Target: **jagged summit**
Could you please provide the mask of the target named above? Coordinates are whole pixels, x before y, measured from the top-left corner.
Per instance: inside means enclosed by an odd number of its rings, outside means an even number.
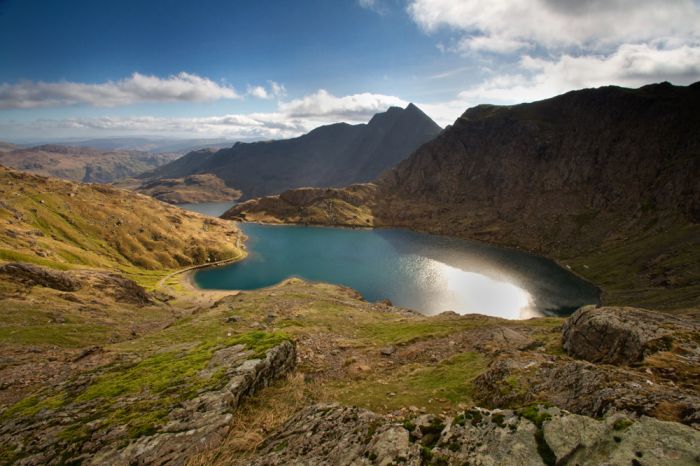
[[[180,178],[193,174],[212,173],[223,179],[229,187],[241,190],[244,198],[279,193],[288,189],[307,186],[320,187],[338,186],[369,181],[407,157],[421,145],[440,133],[441,128],[412,103],[405,108],[391,107],[385,112],[375,114],[367,124],[351,125],[343,122],[319,127],[304,135],[291,139],[249,143],[238,143],[229,148],[210,153],[194,152],[146,174],[145,179]]]

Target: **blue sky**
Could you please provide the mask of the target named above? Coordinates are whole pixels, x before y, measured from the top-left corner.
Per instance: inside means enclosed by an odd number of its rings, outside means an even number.
[[[390,106],[415,102],[440,124],[449,124],[468,107],[480,103],[512,103],[535,100],[576,88],[614,84],[633,86],[665,80],[684,85],[700,79],[700,7],[697,0],[493,0],[489,3],[472,0],[221,1],[104,1],[0,0],[0,139],[18,141],[47,138],[142,135],[253,138],[290,137],[331,121],[361,122]]]

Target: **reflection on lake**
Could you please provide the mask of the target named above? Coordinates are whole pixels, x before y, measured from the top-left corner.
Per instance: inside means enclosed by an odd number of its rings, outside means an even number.
[[[372,301],[388,298],[395,305],[413,309],[426,314],[434,314],[449,310],[461,313],[478,313],[513,319],[526,318],[539,315],[568,314],[581,305],[599,302],[597,289],[549,260],[522,252],[466,241],[396,229],[365,230],[293,226],[273,226],[241,224],[248,238],[249,257],[242,262],[197,272],[194,279],[199,287],[215,289],[255,289],[272,285],[292,276],[344,285],[356,289],[367,299]]]

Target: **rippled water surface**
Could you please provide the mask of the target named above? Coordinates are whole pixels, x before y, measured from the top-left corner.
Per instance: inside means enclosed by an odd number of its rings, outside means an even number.
[[[525,318],[540,315],[566,315],[581,305],[599,302],[597,289],[549,260],[522,252],[494,247],[479,243],[423,234],[397,229],[368,230],[293,226],[273,226],[241,224],[248,238],[249,257],[242,262],[196,272],[194,279],[199,287],[213,289],[255,289],[272,285],[292,276],[344,285],[356,289],[369,301],[389,298],[393,304],[430,314],[451,310],[460,313],[479,313],[513,319]]]

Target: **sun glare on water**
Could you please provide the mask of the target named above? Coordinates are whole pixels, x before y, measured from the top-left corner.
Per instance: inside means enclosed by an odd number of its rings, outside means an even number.
[[[514,319],[523,319],[537,315],[533,309],[531,294],[511,283],[504,281],[500,281],[479,273],[462,270],[439,261],[423,257],[414,256],[411,260],[417,266],[421,267],[421,280],[426,287],[442,290],[435,297],[437,302],[433,303],[433,308],[438,312],[451,310],[460,314],[476,313]]]

